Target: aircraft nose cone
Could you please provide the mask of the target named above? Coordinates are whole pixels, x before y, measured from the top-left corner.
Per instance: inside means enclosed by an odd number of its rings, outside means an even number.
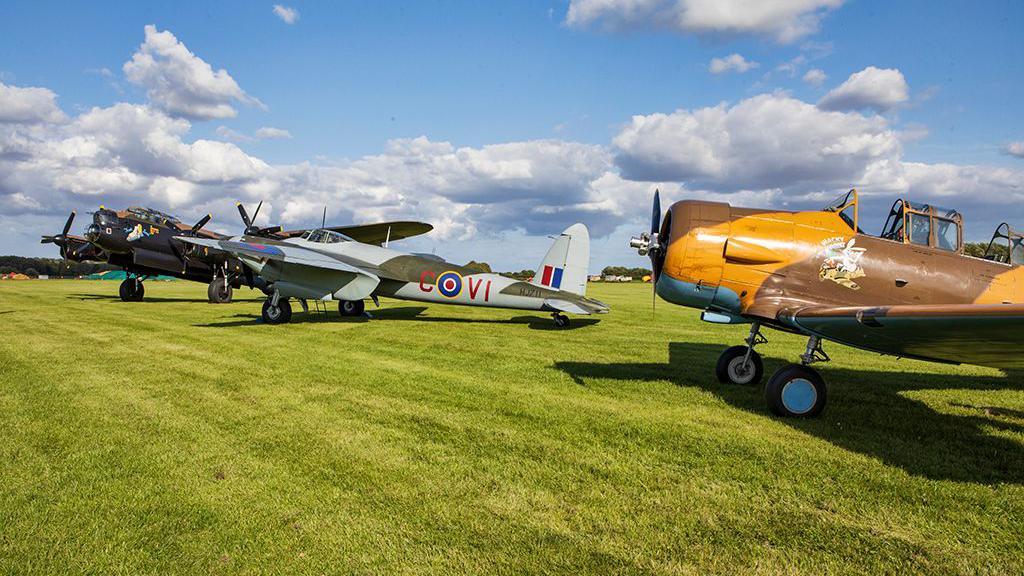
[[[87,228],[85,235],[87,239],[91,242],[95,242],[99,238],[101,231],[100,226],[94,223]]]

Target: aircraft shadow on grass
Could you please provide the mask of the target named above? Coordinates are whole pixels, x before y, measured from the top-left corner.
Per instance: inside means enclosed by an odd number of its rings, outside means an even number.
[[[949,402],[947,406],[972,411],[973,415],[940,413],[903,393],[919,390],[1024,390],[1024,373],[1013,372],[993,377],[916,373],[910,374],[836,368],[825,365],[819,368],[829,376],[829,405],[819,419],[777,419],[787,425],[851,451],[869,456],[914,475],[935,479],[982,483],[1024,483],[1024,444],[992,433],[1024,433],[1024,412],[1005,408]],[[555,367],[565,372],[578,383],[585,385],[588,378],[657,381],[667,380],[681,386],[693,386],[713,393],[729,404],[748,412],[770,416],[765,407],[761,387],[748,387],[719,383],[714,375],[715,364],[723,347],[708,344],[670,343],[668,363],[616,363],[556,362]],[[766,378],[786,361],[766,358]]]
[[[186,297],[174,298],[146,296],[145,300],[141,302],[130,302],[125,304],[133,306],[146,303],[209,303],[208,298],[192,298]],[[83,301],[96,300],[114,301],[121,303],[122,301],[119,295],[99,294],[68,294],[67,299],[75,299]],[[255,302],[259,300],[248,300],[236,298],[234,302],[238,303]]]
[[[428,323],[478,324],[526,324],[530,329],[561,331],[578,329],[597,324],[600,320],[592,318],[573,318],[567,328],[558,328],[550,318],[545,316],[521,316],[505,319],[486,319],[437,316],[422,316],[428,308],[421,306],[407,306],[383,308],[370,311],[370,317],[341,317],[336,309],[328,308],[327,312],[316,312],[311,308],[309,313],[295,313],[290,323],[317,323],[321,322],[342,323],[362,323],[372,321],[412,321]],[[236,314],[232,320],[194,325],[201,327],[225,327],[258,325],[265,324],[259,314]]]

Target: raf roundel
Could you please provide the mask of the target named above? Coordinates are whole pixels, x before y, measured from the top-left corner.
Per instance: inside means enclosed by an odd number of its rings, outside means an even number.
[[[453,271],[446,271],[437,278],[436,284],[440,293],[447,298],[455,298],[460,294],[463,283],[463,279],[461,275]]]

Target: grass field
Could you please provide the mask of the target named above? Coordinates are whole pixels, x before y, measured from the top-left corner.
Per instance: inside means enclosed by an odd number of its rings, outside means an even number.
[[[612,305],[612,314],[558,332],[544,315],[385,301],[373,320],[311,319],[297,312],[292,325],[264,326],[255,294],[240,290],[233,305],[207,305],[204,284],[150,282],[143,303],[121,303],[114,282],[34,281],[0,283],[0,574],[110,573],[114,574],[529,573],[771,574],[782,573],[1024,573],[1024,381],[991,369],[933,365],[827,346],[835,361],[821,369],[830,385],[829,407],[817,421],[781,420],[768,415],[759,389],[719,385],[712,374],[720,350],[741,341],[745,328],[702,325],[695,312],[661,303],[652,317],[649,285],[593,285],[590,294]],[[773,332],[763,348],[768,372],[796,358],[804,341]]]

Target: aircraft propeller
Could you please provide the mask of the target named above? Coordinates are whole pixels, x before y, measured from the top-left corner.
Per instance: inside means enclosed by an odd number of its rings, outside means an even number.
[[[656,302],[656,285],[664,264],[666,247],[662,245],[663,239],[661,233],[661,219],[662,215],[660,201],[660,191],[656,189],[653,199],[650,231],[643,233],[638,237],[631,238],[630,246],[637,249],[639,255],[649,257],[652,265],[652,311]]]
[[[69,216],[65,224],[61,233],[57,235],[43,235],[40,243],[53,243],[59,246],[62,258],[67,259],[67,237],[77,212],[72,211]]]
[[[245,228],[244,234],[248,236],[261,236],[266,237],[281,231],[281,226],[275,226],[260,228],[254,224],[262,205],[262,201],[260,201],[251,219],[248,215],[241,201],[237,205],[239,213],[246,227]]]
[[[183,249],[183,242],[172,237],[170,243],[171,250],[183,264],[183,273],[188,263],[188,250]],[[195,237],[198,233],[212,218],[212,214],[208,213],[198,221],[187,231],[179,234],[185,236]],[[172,222],[165,220],[164,225],[168,227],[174,228],[175,226]]]

